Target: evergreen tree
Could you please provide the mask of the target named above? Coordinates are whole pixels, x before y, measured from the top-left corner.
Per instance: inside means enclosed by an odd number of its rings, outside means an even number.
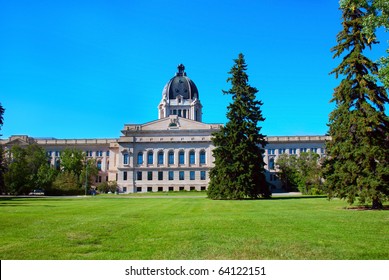
[[[337,77],[342,76],[342,80],[339,86],[335,88],[332,101],[337,105],[329,117],[329,133],[333,140],[326,142],[327,158],[324,164],[324,174],[330,198],[335,197],[345,199],[352,205],[358,196],[360,203],[372,202],[373,208],[382,208],[382,202],[388,199],[389,195],[389,119],[386,115],[384,106],[389,101],[386,90],[369,78],[369,74],[377,75],[378,66],[363,54],[363,50],[367,47],[371,48],[375,41],[367,38],[362,31],[364,18],[369,8],[368,6],[359,6],[350,0],[349,5],[342,6],[343,18],[343,29],[337,36],[338,45],[332,48],[335,57],[340,57],[343,53],[347,52],[339,66],[332,71]]]
[[[260,133],[261,128],[257,125],[264,120],[260,107],[263,105],[261,101],[256,100],[256,94],[258,90],[248,84],[247,66],[243,54],[239,54],[239,58],[234,60],[235,64],[229,73],[232,76],[227,79],[227,82],[231,82],[232,88],[227,91],[223,91],[223,94],[232,94],[232,103],[229,103],[227,117],[229,122],[217,132],[213,134],[213,143],[215,146],[213,153],[215,160],[215,165],[210,172],[210,182],[208,190],[208,197],[214,199],[236,199],[266,197],[270,197],[270,192],[265,179],[265,173],[263,156],[266,143],[265,136]]]

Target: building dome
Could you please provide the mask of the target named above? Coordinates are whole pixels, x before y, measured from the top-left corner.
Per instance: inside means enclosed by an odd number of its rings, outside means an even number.
[[[195,99],[199,99],[199,96],[197,88],[193,81],[186,76],[185,68],[183,64],[179,64],[178,67],[178,71],[175,76],[171,79],[169,81],[165,86],[162,92],[162,96],[168,100],[175,99],[179,96],[182,96],[183,99],[189,99],[193,100]]]

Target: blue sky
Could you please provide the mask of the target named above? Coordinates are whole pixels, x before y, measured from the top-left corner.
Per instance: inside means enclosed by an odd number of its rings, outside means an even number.
[[[327,132],[328,115],[334,107],[329,103],[334,89],[340,81],[328,73],[341,61],[332,59],[330,48],[336,45],[336,35],[341,29],[341,14],[338,8],[338,1],[332,0],[314,1],[310,0],[280,1],[251,0],[223,1],[198,0],[194,1],[146,1],[140,0],[80,1],[8,1],[0,0],[0,102],[6,110],[1,134],[3,139],[15,134],[25,134],[35,137],[78,138],[115,138],[120,136],[120,131],[125,123],[143,123],[157,119],[157,109],[163,87],[174,75],[180,62],[185,65],[187,74],[197,85],[203,107],[203,121],[209,123],[224,123],[230,96],[223,96],[222,91],[230,88],[226,81],[234,60],[242,51],[248,65],[249,83],[259,90],[258,97],[264,104],[262,108],[265,119],[261,132],[269,136],[284,135],[321,135]],[[368,55],[374,59],[384,55],[389,34],[380,32],[381,45],[376,45]]]

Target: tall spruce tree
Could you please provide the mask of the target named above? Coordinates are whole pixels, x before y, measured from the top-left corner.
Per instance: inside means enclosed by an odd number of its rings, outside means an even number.
[[[342,6],[343,29],[337,36],[338,45],[332,48],[335,57],[340,57],[345,51],[346,54],[338,67],[334,69],[331,73],[343,78],[339,86],[335,88],[332,101],[337,105],[329,117],[329,133],[333,140],[326,142],[327,158],[324,164],[324,174],[330,198],[337,197],[345,199],[351,204],[358,198],[360,203],[372,203],[372,208],[382,208],[382,202],[389,199],[389,119],[385,112],[385,105],[389,101],[387,93],[383,87],[377,85],[368,75],[377,75],[378,66],[363,54],[364,49],[377,42],[368,39],[362,31],[364,18],[370,7],[357,5],[351,0],[348,5]]]
[[[266,197],[270,197],[271,194],[266,182],[263,156],[266,143],[265,136],[260,131],[259,123],[264,121],[260,107],[264,104],[260,101],[256,100],[256,94],[258,90],[248,84],[247,66],[243,54],[239,54],[238,59],[234,60],[235,64],[229,73],[232,76],[227,79],[227,82],[231,82],[232,88],[227,91],[223,91],[223,94],[232,94],[232,103],[229,104],[227,116],[228,122],[217,132],[213,134],[213,142],[215,146],[213,153],[215,160],[215,165],[210,172],[210,182],[208,190],[208,197],[212,199],[236,199]]]

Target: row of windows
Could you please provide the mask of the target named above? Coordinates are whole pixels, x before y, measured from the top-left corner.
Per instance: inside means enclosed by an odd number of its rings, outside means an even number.
[[[165,155],[163,151],[159,151],[157,154],[157,165],[161,165],[165,164]],[[154,164],[154,153],[153,151],[149,151],[146,155],[147,164],[150,165]],[[178,163],[181,164],[185,164],[186,160],[185,153],[182,149],[182,151],[179,151],[178,158]],[[175,164],[175,158],[174,151],[169,151],[168,154],[168,164],[170,165]],[[189,153],[189,164],[196,164],[196,157],[195,152],[196,151],[192,150]],[[206,164],[206,153],[203,149],[199,154],[199,163],[202,164]],[[144,153],[140,151],[137,155],[137,164],[141,166],[144,162]],[[130,154],[127,153],[123,154],[123,164],[125,165],[129,164],[129,155]]]
[[[51,157],[53,154],[57,157],[59,157],[61,153],[60,151],[47,151],[47,156]],[[85,151],[86,156],[88,157],[92,157],[93,155],[93,151]],[[97,157],[102,157],[103,155],[103,151],[97,151],[95,152],[96,156]],[[110,153],[109,151],[106,151],[106,156],[109,157]]]
[[[145,188],[139,187],[137,187],[136,190],[137,192],[141,192],[145,191],[150,192],[156,191],[160,192],[167,191],[174,191],[174,187],[172,186],[166,187],[168,188],[160,187],[153,187],[155,188],[148,186],[150,187],[143,187]],[[181,186],[177,189],[180,191],[185,191],[185,187],[183,186]],[[191,191],[195,191],[196,189],[196,187],[194,186],[190,186],[189,189]],[[206,186],[201,186],[200,189],[201,191],[205,191],[206,190]],[[124,187],[123,187],[123,192],[126,192],[128,188]]]
[[[297,148],[291,148],[287,149],[283,148],[279,148],[281,149],[278,149],[278,154],[285,154],[288,150],[289,154],[297,154]],[[318,148],[309,148],[311,149],[305,148],[300,148],[300,153],[304,152],[308,152],[310,151],[317,154]],[[276,149],[268,149],[268,155],[275,155],[276,151]],[[322,151],[323,153],[323,149],[322,147]]]
[[[147,178],[148,182],[154,179],[153,177],[154,175],[153,171],[147,171],[143,172],[139,170],[136,174],[136,180],[140,181],[145,179]],[[171,181],[171,180],[175,180],[176,172],[174,171],[168,171],[166,172],[162,171],[158,171],[157,176],[158,180],[160,181],[164,180],[164,176],[168,175],[167,176],[167,179]],[[178,171],[178,179],[181,180],[185,180],[185,176],[187,176],[184,171]],[[189,171],[189,178],[190,180],[194,180],[196,179],[196,171],[191,171]],[[198,171],[197,172],[199,172],[200,180],[206,180],[206,171]],[[127,171],[123,171],[123,179],[125,182],[128,178],[128,174]],[[147,177],[145,178],[144,177],[144,172]]]

